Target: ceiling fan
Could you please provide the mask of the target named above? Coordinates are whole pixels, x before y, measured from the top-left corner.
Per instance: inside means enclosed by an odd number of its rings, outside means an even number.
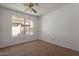
[[[37,10],[33,8],[36,6],[38,6],[38,3],[24,3],[24,4],[26,7],[25,11],[30,11],[36,13],[37,13]]]

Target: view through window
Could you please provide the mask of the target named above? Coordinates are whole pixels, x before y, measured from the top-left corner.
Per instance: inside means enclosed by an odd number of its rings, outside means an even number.
[[[18,17],[12,16],[12,35],[13,37],[17,36],[26,35],[32,35],[33,33],[33,21],[29,19],[30,20],[25,20],[24,18],[20,18]]]

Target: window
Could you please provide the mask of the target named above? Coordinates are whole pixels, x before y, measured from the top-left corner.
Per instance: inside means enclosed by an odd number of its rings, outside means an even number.
[[[33,33],[33,21],[31,20],[25,20],[24,18],[20,18],[18,17],[12,16],[12,35],[13,37],[23,35],[32,35]]]
[[[32,35],[33,33],[33,21],[31,20],[25,20],[25,34],[27,35],[28,34]]]

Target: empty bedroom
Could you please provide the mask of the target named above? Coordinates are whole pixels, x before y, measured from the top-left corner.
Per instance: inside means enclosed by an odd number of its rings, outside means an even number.
[[[79,56],[79,3],[0,3],[0,56]]]

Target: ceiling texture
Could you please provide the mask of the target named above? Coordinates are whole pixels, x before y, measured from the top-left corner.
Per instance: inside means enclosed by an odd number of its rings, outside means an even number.
[[[0,6],[3,7],[11,9],[25,13],[26,13],[37,16],[41,16],[46,14],[52,11],[54,11],[65,6],[70,5],[69,3],[38,3],[39,5],[38,6],[34,6],[34,9],[38,11],[38,13],[29,12],[27,11],[23,11],[27,8],[26,7],[23,3],[0,3]]]

